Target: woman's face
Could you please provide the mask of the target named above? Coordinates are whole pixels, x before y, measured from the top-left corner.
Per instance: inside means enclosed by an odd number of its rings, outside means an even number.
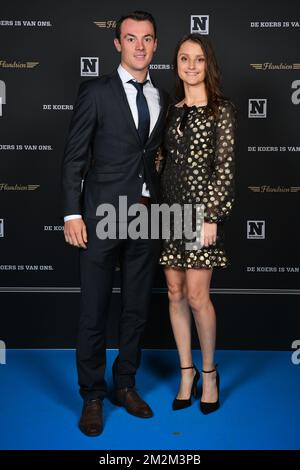
[[[182,44],[178,52],[177,58],[177,62],[178,74],[183,82],[189,85],[198,85],[203,82],[205,78],[206,68],[206,61],[203,50],[199,44],[195,42],[188,40]]]

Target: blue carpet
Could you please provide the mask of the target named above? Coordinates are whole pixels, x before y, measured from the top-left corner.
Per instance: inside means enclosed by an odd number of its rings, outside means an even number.
[[[137,388],[153,409],[155,414],[153,418],[144,420],[131,416],[122,408],[115,407],[106,399],[104,403],[105,428],[101,436],[90,438],[83,435],[76,427],[83,403],[77,391],[77,379],[75,365],[75,352],[71,350],[7,350],[6,365],[0,365],[0,449],[12,450],[43,449],[96,449],[100,450],[165,449],[186,450],[205,449],[245,450],[252,449],[300,449],[300,441],[298,433],[300,418],[299,393],[300,385],[300,366],[292,365],[290,352],[272,351],[217,351],[216,357],[221,379],[221,408],[215,413],[205,416],[199,411],[199,401],[194,401],[191,407],[177,412],[172,411],[171,404],[178,387],[179,375],[177,353],[172,350],[146,350],[143,354],[143,361],[137,379]],[[116,354],[115,350],[107,352],[107,379],[110,384],[111,366]],[[201,368],[200,352],[195,350],[194,361]]]

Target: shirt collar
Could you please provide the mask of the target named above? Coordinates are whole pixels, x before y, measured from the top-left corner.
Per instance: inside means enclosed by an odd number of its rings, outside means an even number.
[[[127,83],[130,80],[138,81],[120,64],[117,70],[121,80],[123,84]],[[148,72],[146,78],[151,85],[153,85],[150,77],[149,70]]]

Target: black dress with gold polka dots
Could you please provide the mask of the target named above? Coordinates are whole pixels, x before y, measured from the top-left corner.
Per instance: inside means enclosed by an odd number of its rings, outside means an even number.
[[[217,120],[206,106],[179,107],[173,106],[170,110],[165,140],[166,162],[162,177],[162,200],[169,205],[177,203],[183,208],[187,203],[194,208],[198,205],[203,204],[205,222],[217,223],[217,236],[216,243],[207,247],[203,246],[187,247],[187,240],[184,236],[178,239],[175,235],[176,222],[171,220],[171,229],[167,239],[163,240],[163,249],[159,261],[161,265],[184,269],[191,268],[202,268],[227,267],[230,263],[224,248],[224,222],[231,211],[234,199],[234,159],[235,109],[229,101],[223,100],[219,105],[219,115]],[[193,209],[193,229],[195,229],[196,213]]]

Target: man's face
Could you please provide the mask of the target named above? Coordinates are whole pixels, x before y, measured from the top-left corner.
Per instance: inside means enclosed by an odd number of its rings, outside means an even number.
[[[115,47],[121,54],[121,64],[129,73],[140,72],[146,72],[151,61],[154,53],[157,47],[157,40],[154,36],[154,29],[152,24],[149,20],[143,21],[137,21],[129,18],[124,20],[121,26],[121,30],[120,41],[117,39],[114,40]]]

